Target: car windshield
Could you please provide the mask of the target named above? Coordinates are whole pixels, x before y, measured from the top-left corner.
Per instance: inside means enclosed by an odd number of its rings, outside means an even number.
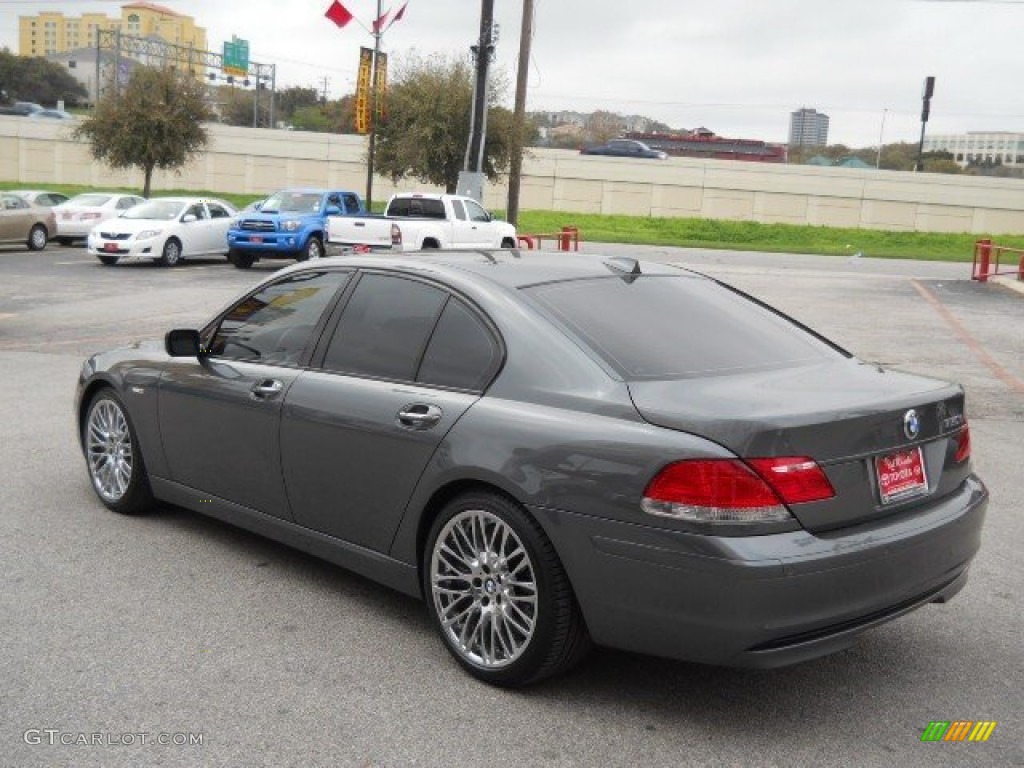
[[[793,366],[834,358],[842,353],[782,316],[710,280],[681,276],[611,277],[561,282],[529,287],[524,290],[573,331],[627,379],[669,379],[721,375]]]
[[[111,195],[106,195],[90,193],[86,193],[74,197],[66,202],[71,205],[99,207],[106,204],[111,199]]]
[[[267,199],[260,210],[266,213],[282,212],[313,213],[319,212],[322,195],[315,193],[287,192],[276,194]]]
[[[130,219],[139,219],[169,221],[177,218],[186,204],[182,201],[160,200],[153,200],[135,206],[125,211],[121,218]]]

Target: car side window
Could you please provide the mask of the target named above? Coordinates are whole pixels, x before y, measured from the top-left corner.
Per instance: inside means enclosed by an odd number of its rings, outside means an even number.
[[[465,205],[470,219],[475,222],[486,222],[490,220],[490,216],[485,209],[475,202],[471,200],[466,200]]]
[[[2,199],[4,208],[10,210],[17,210],[27,208],[29,207],[28,203],[21,198],[15,195],[4,195]]]
[[[266,286],[234,306],[221,321],[207,346],[211,355],[227,358],[277,364],[294,364],[299,361],[321,316],[339,289],[343,287],[350,277],[350,272],[331,270],[318,272],[304,272],[286,277]]]
[[[216,203],[207,203],[207,207],[209,211],[211,219],[226,218],[230,218],[231,214],[222,206]]]
[[[461,301],[453,297],[447,302],[426,350],[417,378],[422,383],[478,391],[485,387],[494,373],[500,361],[500,349],[492,334],[482,320]]]
[[[466,220],[467,217],[465,209],[461,201],[457,200],[452,200],[452,204],[456,219],[461,220]]]
[[[361,278],[346,306],[328,347],[323,366],[331,371],[406,381],[414,380],[424,348],[435,326],[440,311],[448,295],[445,291],[415,280],[375,274],[365,274]]]
[[[190,206],[185,212],[183,218],[186,216],[191,215],[195,216],[198,221],[206,218],[206,213],[202,204],[195,204]]]
[[[343,196],[344,204],[344,212],[357,212],[359,209],[359,202],[356,196],[352,194],[346,194]]]

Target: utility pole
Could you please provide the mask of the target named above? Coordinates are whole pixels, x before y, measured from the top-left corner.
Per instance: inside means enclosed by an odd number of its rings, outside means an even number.
[[[371,210],[372,196],[377,120],[378,121],[378,96],[377,87],[378,83],[377,70],[383,24],[378,24],[376,22],[372,25],[374,41],[373,68],[370,85],[371,98],[370,111],[370,130],[369,134],[367,172],[365,202],[367,211]],[[377,0],[375,20],[379,21],[381,17],[382,0]]]
[[[482,170],[483,151],[486,133],[487,99],[488,94],[487,84],[490,59],[493,52],[493,0],[482,0],[481,17],[478,45],[472,47],[475,57],[476,71],[470,132],[470,139],[464,166],[465,170],[478,172]]]
[[[915,167],[915,171],[919,172],[923,171],[923,148],[925,136],[925,129],[930,113],[930,101],[934,92],[935,76],[928,76],[925,80],[923,88],[922,97],[921,130],[917,159]]]
[[[513,144],[511,153],[507,209],[507,220],[515,226],[518,219],[525,123],[525,110],[532,36],[534,0],[524,0],[514,109],[513,130]]]

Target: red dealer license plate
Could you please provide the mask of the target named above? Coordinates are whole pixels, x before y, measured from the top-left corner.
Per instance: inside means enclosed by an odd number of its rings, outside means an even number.
[[[103,251],[111,251],[115,252],[118,251],[118,243],[108,242],[103,245]]]
[[[250,241],[255,244],[261,244],[263,241],[263,237],[261,236],[251,236]]]
[[[928,485],[921,447],[897,452],[875,459],[875,466],[882,503],[889,503],[918,495],[927,491]]]

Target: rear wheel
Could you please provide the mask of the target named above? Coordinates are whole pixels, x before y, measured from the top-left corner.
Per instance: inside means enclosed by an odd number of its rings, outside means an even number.
[[[250,269],[256,259],[251,254],[234,249],[228,251],[227,259],[237,268],[240,269]]]
[[[515,241],[511,238],[503,238],[500,248],[505,249],[512,249],[516,247]]]
[[[181,243],[175,238],[170,238],[165,242],[159,262],[162,266],[171,267],[176,266],[182,259]]]
[[[300,253],[298,257],[298,261],[303,261],[319,259],[324,256],[324,247],[318,236],[313,236],[309,238],[305,247]]]
[[[584,656],[590,642],[566,574],[553,547],[537,522],[520,506],[501,496],[481,491],[460,496],[447,505],[433,525],[424,551],[423,586],[431,618],[450,653],[468,673],[487,683],[509,687],[529,684],[566,670]]]
[[[48,233],[46,228],[41,224],[35,224],[30,231],[27,243],[28,248],[33,251],[39,251],[45,249],[48,239]]]
[[[118,256],[102,255],[98,255],[98,258],[102,264],[107,266],[111,266],[115,265],[118,261]]]
[[[427,238],[423,243],[420,250],[430,250],[439,248],[439,243],[435,240],[431,238]]]
[[[138,514],[152,505],[153,499],[147,475],[134,428],[121,401],[111,389],[103,389],[94,396],[88,407],[82,433],[82,442],[85,452],[89,474],[94,490],[104,504],[113,511],[125,514]]]

